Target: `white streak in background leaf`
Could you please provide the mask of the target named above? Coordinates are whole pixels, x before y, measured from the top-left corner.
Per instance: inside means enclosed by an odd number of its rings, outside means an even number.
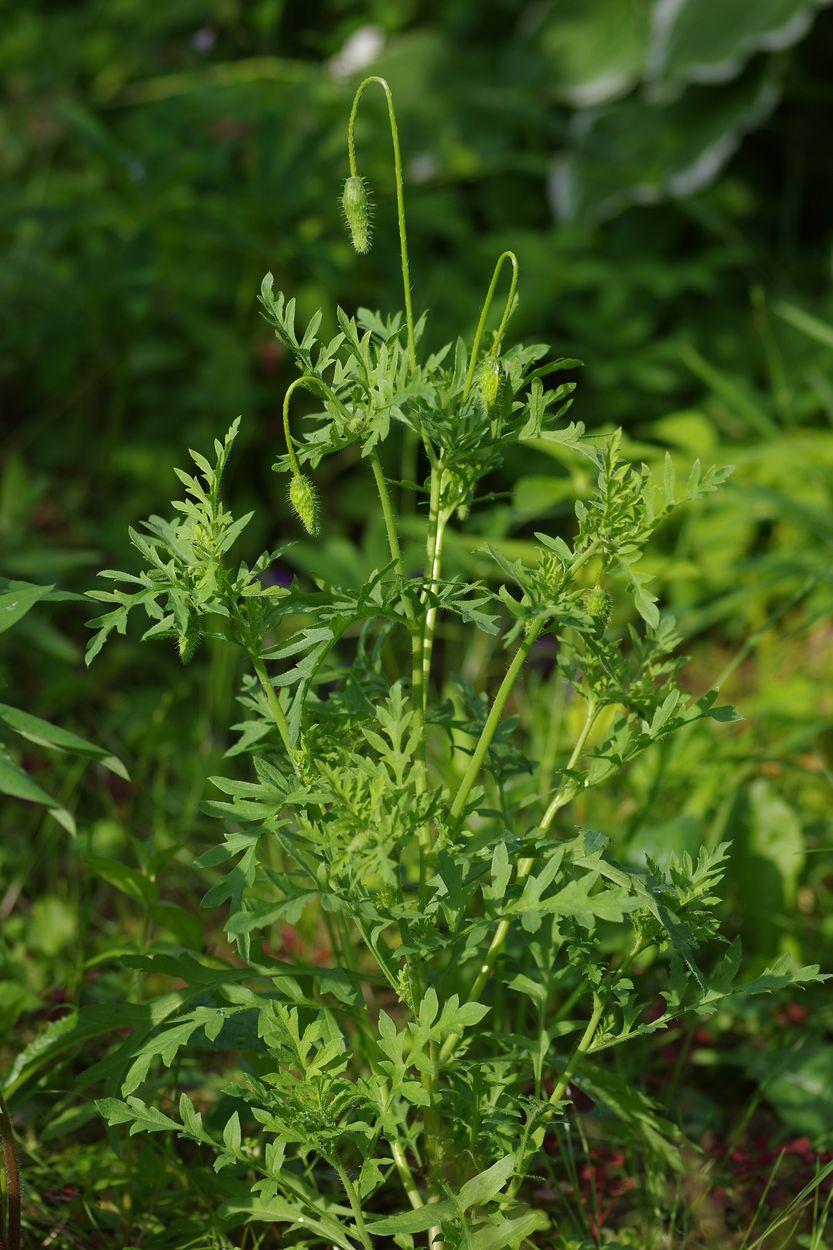
[[[569,156],[555,158],[552,164],[548,178],[548,196],[551,207],[556,217],[563,222],[569,222],[575,220],[576,214],[576,205],[575,182],[573,165]]]
[[[429,181],[439,173],[439,163],[435,155],[429,152],[424,152],[416,155],[407,165],[408,181],[415,184],[421,184]]]
[[[645,79],[649,82],[660,77],[665,69],[671,30],[679,13],[686,5],[689,0],[657,0],[654,8],[651,25],[651,35],[648,53],[646,58]]]
[[[630,205],[650,205],[659,202],[664,195],[687,196],[703,188],[715,178],[740,145],[744,136],[767,117],[777,103],[780,93],[777,81],[764,77],[752,98],[726,123],[724,130],[679,168],[659,170],[656,177],[646,176],[631,183],[597,187],[586,176],[585,165],[593,144],[593,134],[596,123],[611,113],[616,107],[577,114],[572,120],[569,133],[575,149],[554,158],[548,178],[548,198],[557,220],[570,223],[587,214],[597,220],[609,219]],[[643,106],[661,117],[664,111],[660,104],[648,103]],[[596,157],[597,163],[613,169],[608,158]]]
[[[668,189],[674,195],[684,197],[691,194],[705,186],[713,179],[738,148],[741,136],[737,131],[720,136],[715,142],[700,153],[694,162],[683,169],[671,175],[668,180]]]
[[[342,81],[370,65],[379,54],[385,43],[384,31],[377,25],[369,24],[360,28],[349,37],[339,52],[332,57],[328,64],[328,71],[331,77],[337,81]]]
[[[633,82],[633,74],[627,70],[603,72],[593,79],[578,86],[573,87],[564,93],[566,99],[574,107],[583,109],[597,106],[625,93]]]
[[[653,14],[651,38],[645,73],[646,82],[652,85],[651,98],[666,100],[677,99],[688,83],[706,85],[724,83],[736,78],[751,58],[758,52],[779,52],[796,44],[808,33],[820,8],[828,6],[832,0],[817,0],[801,5],[784,21],[773,18],[778,24],[769,28],[752,29],[738,37],[733,48],[719,59],[683,61],[676,67],[669,65],[669,53],[672,47],[674,28],[679,18],[696,0],[658,0]],[[749,4],[750,25],[754,26],[762,10],[761,0],[755,0],[755,4]]]
[[[671,174],[667,181],[667,189],[673,195],[688,196],[710,183],[717,175],[739,147],[742,139],[752,126],[763,120],[776,104],[780,93],[774,81],[763,84],[760,95],[749,112],[743,116],[738,124],[707,147],[686,167]]]

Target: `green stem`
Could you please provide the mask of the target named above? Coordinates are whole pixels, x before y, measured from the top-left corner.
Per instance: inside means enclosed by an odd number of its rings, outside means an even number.
[[[453,829],[458,825],[470,793],[501,720],[506,703],[528,655],[544,625],[544,620],[540,619],[531,624],[507,671],[496,695],[485,724],[453,801],[449,814],[449,823]]]
[[[335,1154],[328,1160],[338,1175],[345,1190],[355,1221],[359,1237],[366,1250],[373,1250],[372,1242],[367,1230],[359,1197],[345,1169]]]
[[[566,767],[566,771],[572,770],[583,752],[584,747],[598,715],[599,709],[591,699],[587,706],[587,710],[583,726]],[[539,831],[543,833],[549,829],[555,816],[560,809],[574,797],[575,790],[571,783],[560,788],[550,803],[539,825]]]
[[[571,1056],[561,1077],[555,1086],[549,1100],[550,1106],[557,1107],[581,1060],[590,1048],[606,1006],[606,999],[595,993],[593,999],[594,1004],[593,1011],[583,1034]]]
[[[20,1250],[21,1224],[21,1195],[19,1171],[11,1123],[4,1100],[0,1094],[0,1141],[2,1141],[3,1161],[5,1173],[5,1213],[0,1204],[0,1244],[7,1250]]]
[[[424,1206],[424,1201],[415,1181],[400,1141],[398,1136],[394,1136],[390,1143],[392,1157],[407,1197],[413,1209],[417,1209]]]
[[[412,368],[416,370],[416,354],[405,216],[402,166],[397,124],[391,91],[385,79],[377,76],[369,76],[359,86],[355,94],[348,124],[348,155],[351,176],[357,176],[357,168],[355,148],[355,121],[361,97],[368,86],[375,83],[381,87],[386,97],[393,148],[396,195],[402,273],[409,355]]]
[[[503,264],[507,259],[512,264],[512,275],[508,294],[499,328],[491,350],[491,355],[497,355],[512,309],[518,282],[518,261],[514,253],[506,250],[499,257],[484,301],[472,348],[463,394],[464,401],[469,395],[473,381],[482,336]]]
[[[391,558],[395,561],[396,571],[400,576],[404,576],[400,547],[392,504],[387,485],[378,455],[374,451],[369,458],[382,508]],[[406,611],[410,615],[410,603],[406,600]]]
[[[266,697],[269,708],[290,759],[294,759],[294,752],[291,742],[288,724],[284,713],[263,662],[259,657],[252,656],[253,668]]]

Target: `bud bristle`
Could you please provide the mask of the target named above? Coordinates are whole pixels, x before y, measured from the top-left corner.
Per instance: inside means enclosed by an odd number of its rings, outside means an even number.
[[[200,642],[201,636],[198,630],[190,627],[187,631],[178,635],[177,645],[179,657],[183,665],[187,665],[193,657]]]
[[[359,175],[352,175],[346,180],[341,202],[343,210],[349,229],[353,246],[356,252],[363,255],[369,252],[371,244],[372,230],[371,231],[372,213],[366,182]]]
[[[301,473],[293,476],[289,489],[289,498],[292,507],[309,535],[316,535],[318,527],[317,521],[318,505],[315,489],[310,479]]]
[[[490,355],[485,359],[481,368],[480,379],[480,390],[482,399],[487,412],[491,412],[494,408],[498,398],[503,377],[503,373],[499,360],[495,357]]]
[[[604,633],[610,619],[612,603],[610,594],[598,584],[591,589],[585,590],[583,598],[585,610],[594,622],[598,634]]]

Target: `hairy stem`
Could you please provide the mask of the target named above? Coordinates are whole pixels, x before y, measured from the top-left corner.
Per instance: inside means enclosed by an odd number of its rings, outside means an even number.
[[[290,759],[294,760],[294,750],[292,746],[288,724],[284,713],[263,662],[259,657],[252,656],[252,662],[255,673],[266,697],[269,708]]]
[[[372,1241],[367,1231],[361,1204],[358,1194],[348,1175],[346,1170],[337,1156],[333,1154],[328,1160],[339,1176],[349,1202],[354,1218],[360,1241],[366,1250],[373,1250]]]
[[[360,100],[366,88],[371,84],[378,84],[385,94],[388,111],[393,149],[396,197],[402,273],[409,355],[412,368],[416,369],[416,354],[405,215],[403,174],[397,124],[391,91],[386,80],[377,76],[369,76],[362,81],[355,94],[348,124],[348,156],[351,176],[358,176],[355,148],[355,122]]]
[[[414,1179],[401,1143],[398,1137],[394,1137],[390,1142],[391,1154],[406,1195],[413,1209],[417,1209],[424,1206],[424,1201]]]
[[[21,1196],[19,1170],[11,1123],[4,1100],[0,1094],[0,1137],[5,1178],[5,1212],[0,1204],[0,1245],[5,1250],[20,1250],[21,1224]]]
[[[570,758],[566,766],[566,771],[572,770],[582,754],[588,738],[600,710],[592,700],[588,702],[584,722]],[[574,797],[574,788],[570,782],[561,787],[553,798],[539,824],[539,831],[543,833],[549,829],[555,816],[560,809]]]
[[[468,397],[472,385],[482,336],[503,264],[508,260],[512,267],[512,275],[508,294],[499,328],[492,349],[492,354],[497,355],[513,305],[518,283],[518,259],[512,251],[505,251],[499,257],[485,298],[472,347],[463,395],[463,401]]]
[[[442,488],[442,469],[438,466],[432,470],[431,479],[429,526],[426,554],[430,575],[430,594],[436,593],[440,578],[445,530],[450,515],[439,508]],[[428,605],[424,626],[422,647],[423,691],[425,703],[427,703],[434,636],[436,627],[437,610],[435,605]]]
[[[377,454],[373,452],[369,458],[381,504],[391,557],[396,566],[396,571],[400,576],[404,576],[401,553],[393,508],[385,477]],[[406,611],[411,615],[409,603],[406,599]]]

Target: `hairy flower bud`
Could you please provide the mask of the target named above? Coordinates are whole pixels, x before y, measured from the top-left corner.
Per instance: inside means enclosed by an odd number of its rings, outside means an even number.
[[[177,646],[179,657],[183,665],[187,665],[193,657],[199,645],[201,639],[201,635],[198,629],[193,626],[189,626],[185,632],[179,634],[177,640]]]
[[[342,197],[342,207],[349,229],[353,246],[357,253],[366,254],[370,249],[372,232],[371,228],[372,212],[366,184],[363,178],[357,175],[352,175],[346,180]]]
[[[599,585],[585,591],[583,598],[585,610],[594,622],[597,634],[602,634],[607,627],[611,614],[612,602],[610,594]]]
[[[318,527],[317,521],[318,505],[317,496],[312,482],[305,474],[297,474],[292,477],[289,489],[289,497],[291,505],[309,535],[316,535]]]
[[[482,399],[487,412],[491,413],[497,402],[503,379],[503,371],[499,361],[496,357],[490,355],[485,359],[481,368],[480,379],[480,390]]]

